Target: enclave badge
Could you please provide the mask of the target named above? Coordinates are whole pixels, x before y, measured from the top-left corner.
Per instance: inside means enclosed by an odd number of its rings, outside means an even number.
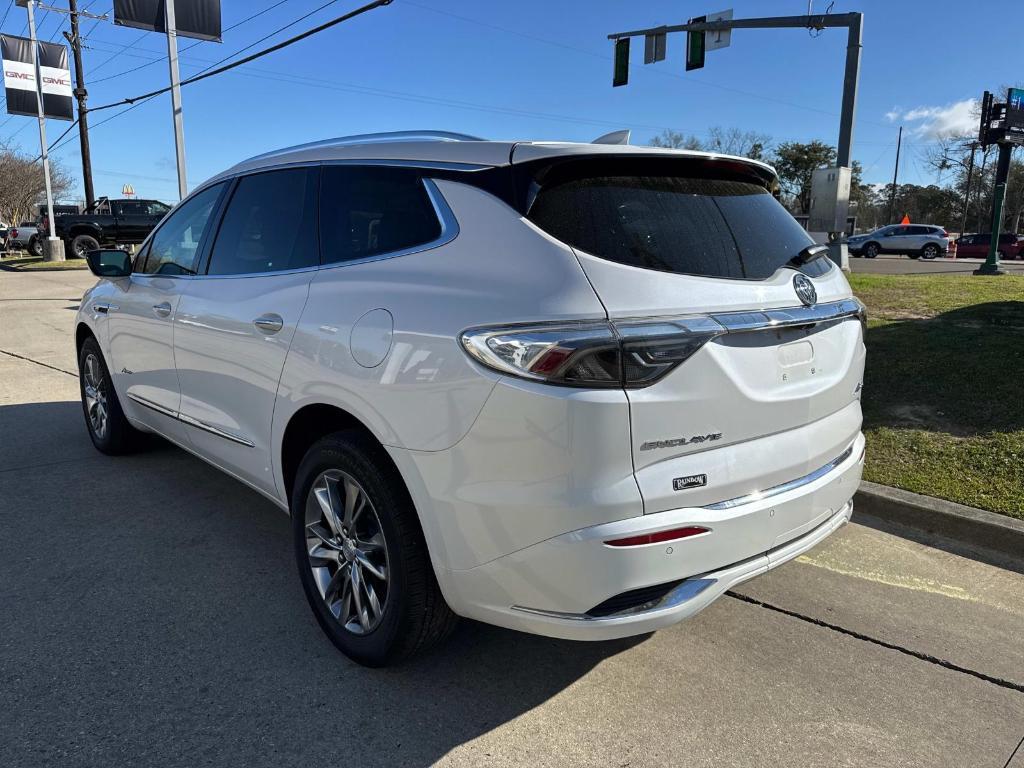
[[[706,486],[707,482],[707,474],[695,474],[673,479],[673,489],[676,491],[693,488]]]
[[[816,290],[813,284],[807,277],[802,274],[796,274],[793,279],[793,286],[797,296],[805,306],[813,306],[817,301],[817,297]]]

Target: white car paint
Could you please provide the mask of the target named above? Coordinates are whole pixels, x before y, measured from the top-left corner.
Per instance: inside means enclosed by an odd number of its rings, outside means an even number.
[[[126,416],[134,425],[163,435],[256,489],[287,511],[289,490],[281,460],[282,441],[291,420],[306,406],[332,405],[355,418],[375,436],[394,461],[416,506],[443,594],[455,613],[512,628],[560,637],[602,639],[651,631],[692,614],[732,585],[804,552],[848,520],[864,462],[859,395],[865,357],[861,324],[852,317],[822,329],[780,328],[773,343],[754,343],[740,334],[717,337],[658,382],[639,389],[562,387],[518,378],[483,366],[460,346],[460,333],[484,326],[732,313],[799,307],[788,268],[764,280],[730,280],[661,273],[610,262],[561,243],[486,189],[454,179],[452,172],[509,167],[510,157],[529,159],[598,154],[685,157],[702,155],[646,148],[469,141],[323,142],[254,158],[216,177],[222,179],[290,163],[419,164],[444,231],[438,241],[408,253],[259,276],[143,276],[103,280],[85,295],[77,320],[98,338]],[[587,616],[588,610],[617,594],[670,582],[681,582],[658,603],[606,617]],[[709,532],[675,542],[616,548],[604,542],[683,526],[704,525]],[[820,305],[852,298],[849,286],[838,268],[814,279]],[[719,433],[717,441],[644,449],[645,442]],[[704,474],[708,484],[681,492],[673,489],[673,478]],[[268,333],[253,322],[269,314],[281,318],[280,330]],[[745,502],[719,510],[713,505],[740,497]]]

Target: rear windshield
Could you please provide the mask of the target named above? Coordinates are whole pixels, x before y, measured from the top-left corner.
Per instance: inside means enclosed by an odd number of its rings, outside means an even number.
[[[767,279],[814,241],[763,185],[749,178],[717,178],[680,174],[651,174],[648,166],[642,175],[625,172],[589,174],[560,173],[535,187],[536,194],[527,217],[540,228],[565,243],[593,255],[629,266],[682,274],[739,279]],[[804,268],[817,275],[828,269],[828,259],[819,259]]]

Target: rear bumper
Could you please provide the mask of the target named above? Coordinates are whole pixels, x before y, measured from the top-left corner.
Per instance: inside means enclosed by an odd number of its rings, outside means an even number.
[[[723,509],[707,507],[683,508],[590,527],[558,536],[472,569],[443,573],[446,596],[458,614],[512,629],[566,639],[603,640],[645,633],[674,624],[700,611],[733,586],[769,570],[809,550],[847,522],[852,514],[852,497],[860,481],[863,465],[863,436],[858,436],[847,458],[800,486]],[[631,547],[608,547],[606,540],[697,524],[710,529],[708,533],[677,541]],[[622,593],[670,583],[675,586],[655,599],[606,616],[589,613],[594,607]]]

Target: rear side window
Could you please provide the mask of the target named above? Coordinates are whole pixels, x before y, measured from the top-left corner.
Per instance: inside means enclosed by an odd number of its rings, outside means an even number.
[[[921,226],[913,226],[909,228],[909,233],[913,235],[929,235],[934,234],[934,230],[932,228]]]
[[[721,179],[682,175],[640,175],[629,174],[572,176],[541,185],[527,215],[534,224],[563,242],[595,256],[635,267],[683,274],[736,279],[766,279],[814,241],[763,185],[742,179]],[[820,259],[807,267],[818,274],[828,269],[828,262]]]
[[[405,250],[430,243],[441,236],[441,225],[418,170],[405,168],[384,167],[324,166],[321,186],[320,219],[323,263],[337,263]]]
[[[208,275],[256,274],[309,267],[318,264],[315,232],[317,168],[292,168],[242,177],[230,199],[213,247]]]

